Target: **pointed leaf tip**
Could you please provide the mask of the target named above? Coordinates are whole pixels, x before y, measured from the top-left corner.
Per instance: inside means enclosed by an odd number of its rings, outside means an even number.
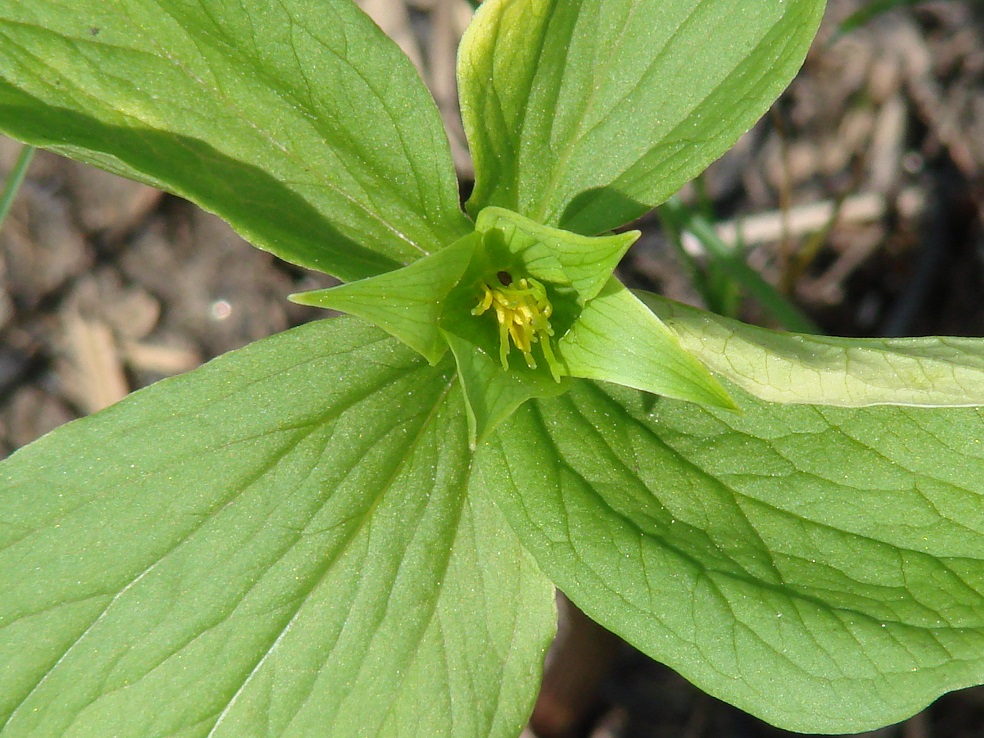
[[[434,366],[447,352],[447,343],[438,327],[439,318],[445,307],[445,298],[465,272],[481,239],[480,234],[472,233],[433,254],[394,271],[327,289],[294,294],[289,298],[296,303],[340,311],[355,315],[380,327],[419,353]]]
[[[613,276],[598,297],[588,303],[570,332],[558,342],[558,352],[571,376],[606,381],[677,399],[734,410],[739,407],[720,383],[693,354],[682,346],[676,335]]]

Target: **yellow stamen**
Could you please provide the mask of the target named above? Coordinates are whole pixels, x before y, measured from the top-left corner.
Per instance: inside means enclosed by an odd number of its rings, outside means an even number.
[[[532,353],[532,344],[539,343],[551,374],[556,381],[560,381],[559,365],[552,351],[550,340],[554,333],[549,321],[553,311],[544,286],[534,278],[523,278],[513,282],[507,273],[499,272],[498,282],[505,282],[508,278],[509,284],[482,283],[483,294],[475,308],[470,312],[478,317],[493,308],[499,327],[500,349],[500,361],[504,369],[508,370],[508,356],[510,349],[510,341],[521,351],[528,366],[534,370],[537,365]]]

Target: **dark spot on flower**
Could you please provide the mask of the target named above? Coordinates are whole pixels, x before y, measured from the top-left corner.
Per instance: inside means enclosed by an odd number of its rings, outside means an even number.
[[[497,277],[500,282],[503,286],[508,286],[512,284],[513,280],[512,276],[508,272],[503,270],[497,273]]]

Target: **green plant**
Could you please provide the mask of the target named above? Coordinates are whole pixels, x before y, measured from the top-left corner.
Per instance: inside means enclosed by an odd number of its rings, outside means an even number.
[[[554,631],[554,583],[592,617],[718,696],[786,728],[835,732],[868,728],[906,717],[942,692],[984,680],[983,507],[984,344],[964,339],[848,340],[772,333],[625,289],[609,274],[634,235],[603,235],[664,200],[723,151],[769,106],[801,63],[823,11],[822,0],[746,3],[735,0],[489,0],[462,41],[459,74],[462,110],[478,178],[463,214],[439,115],[409,62],[349,0],[259,2],[0,0],[0,129],[20,139],[174,191],[219,214],[259,247],[348,281],[340,288],[295,298],[359,315],[321,321],[257,342],[52,433],[0,464],[0,733],[6,735],[400,735],[509,736],[519,732],[535,697],[542,654]]]
[[[899,7],[916,4],[921,0],[874,0],[859,9],[842,22],[837,30],[836,37],[854,31],[880,15]]]

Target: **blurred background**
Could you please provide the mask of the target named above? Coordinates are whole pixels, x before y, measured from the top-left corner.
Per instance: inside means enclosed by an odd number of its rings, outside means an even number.
[[[726,155],[664,207],[632,224],[644,233],[618,270],[623,282],[765,326],[846,336],[984,335],[984,3],[977,1],[830,0],[825,22],[801,73],[768,114]],[[218,354],[324,314],[286,302],[288,293],[332,285],[332,279],[284,263],[243,243],[224,223],[176,197],[37,151],[0,232],[0,457],[70,419],[97,411],[147,383],[188,370]],[[561,598],[561,634],[549,658],[546,678],[528,738],[751,738],[788,736],[704,694],[585,619]],[[465,195],[472,173],[456,106],[454,63],[457,43],[474,10],[470,0],[364,0],[361,4],[416,63],[443,113]],[[951,694],[903,724],[866,734],[886,738],[981,738],[984,734],[984,688]],[[20,144],[0,139],[0,175],[6,180],[23,160]]]

